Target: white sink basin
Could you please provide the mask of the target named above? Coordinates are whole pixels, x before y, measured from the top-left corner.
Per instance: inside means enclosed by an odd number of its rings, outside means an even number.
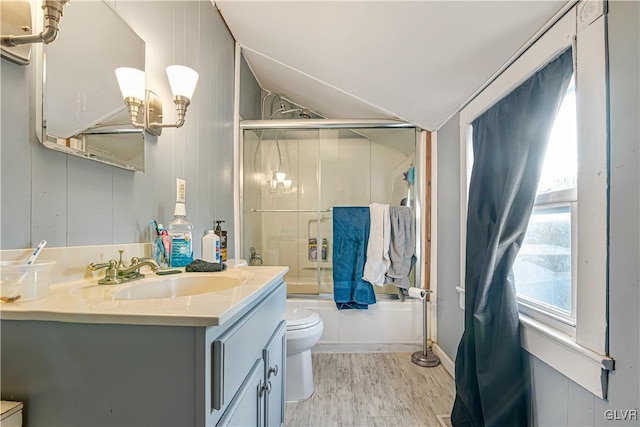
[[[220,275],[182,275],[169,278],[164,278],[160,280],[142,281],[119,291],[113,297],[119,300],[133,300],[150,299],[171,298],[204,294],[221,291],[233,288],[241,285],[244,281],[238,278]]]

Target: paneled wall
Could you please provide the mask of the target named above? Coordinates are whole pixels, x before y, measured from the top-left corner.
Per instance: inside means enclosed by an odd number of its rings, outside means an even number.
[[[210,1],[146,1],[112,0],[107,2],[146,43],[146,66],[147,86],[159,95],[164,104],[166,122],[175,119],[172,97],[165,71],[166,65],[183,64],[199,71],[200,78],[183,127],[179,129],[164,129],[160,137],[146,136],[145,173],[133,172],[48,150],[38,143],[35,134],[35,65],[19,66],[1,59],[1,178],[0,249],[32,247],[42,239],[48,240],[50,247],[139,242],[147,240],[149,220],[153,218],[167,225],[173,216],[176,178],[186,179],[187,188],[187,216],[195,225],[195,255],[200,256],[199,238],[215,219],[224,219],[229,233],[229,253],[233,253],[233,129],[234,41],[219,14]],[[244,81],[251,81],[253,77],[245,74]],[[249,106],[248,112],[258,108]]]
[[[609,353],[615,360],[615,371],[609,375],[609,401],[601,400],[536,358],[530,355],[530,367],[532,391],[531,402],[532,425],[548,426],[627,425],[638,425],[638,419],[625,410],[639,410],[640,394],[640,337],[638,333],[640,326],[640,294],[639,281],[640,235],[639,168],[640,124],[634,118],[640,116],[640,38],[638,22],[640,22],[640,2],[608,2],[609,14],[608,18],[610,95],[610,203],[609,314]],[[454,289],[460,279],[457,252],[459,248],[456,226],[460,208],[456,184],[447,181],[459,179],[459,159],[456,153],[459,145],[458,123],[459,119],[457,115],[438,132],[438,210],[438,231],[438,339],[443,349],[451,359],[455,359],[457,344],[452,339],[459,341],[463,326],[463,312],[458,308],[458,296]],[[443,219],[445,215],[456,216],[451,221]]]

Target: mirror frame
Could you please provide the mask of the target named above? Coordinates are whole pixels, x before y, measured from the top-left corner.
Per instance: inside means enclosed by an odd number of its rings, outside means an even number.
[[[46,70],[47,60],[44,44],[34,44],[34,56],[36,83],[36,88],[35,92],[36,100],[35,129],[38,140],[44,147],[67,154],[95,161],[128,170],[144,172],[145,168],[145,145],[146,139],[144,130],[130,126],[122,125],[106,126],[81,133],[77,135],[95,138],[105,134],[107,139],[117,138],[126,143],[127,141],[140,143],[142,151],[142,162],[141,166],[107,154],[99,156],[98,151],[93,152],[57,143],[57,136],[48,135],[44,109],[46,104],[46,94],[47,79]],[[116,11],[111,8],[104,1],[100,0],[103,5],[119,16]],[[142,42],[146,46],[145,40],[138,36]],[[38,26],[42,27],[42,22],[38,22]],[[123,108],[126,113],[126,108],[123,101]],[[61,33],[65,27],[61,26]],[[135,31],[131,29],[133,33],[137,35]]]

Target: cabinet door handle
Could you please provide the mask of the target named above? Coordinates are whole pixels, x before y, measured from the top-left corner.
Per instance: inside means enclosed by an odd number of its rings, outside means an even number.
[[[267,378],[268,380],[271,376],[272,373],[275,376],[279,375],[278,374],[278,365],[273,366],[275,367],[270,367]]]
[[[212,365],[213,363],[211,380],[212,382],[212,405],[213,409],[220,410],[224,405],[224,342],[220,341],[215,341],[213,344]]]
[[[270,381],[267,381],[267,383],[262,385],[260,388],[259,395],[260,399],[263,396],[265,391],[266,391],[269,395],[272,389],[272,385]]]

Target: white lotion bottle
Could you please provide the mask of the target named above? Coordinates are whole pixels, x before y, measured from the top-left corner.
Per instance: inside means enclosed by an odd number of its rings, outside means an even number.
[[[214,230],[208,230],[207,234],[202,238],[202,259],[205,261],[215,263],[221,263],[221,254],[220,237],[216,234]]]

